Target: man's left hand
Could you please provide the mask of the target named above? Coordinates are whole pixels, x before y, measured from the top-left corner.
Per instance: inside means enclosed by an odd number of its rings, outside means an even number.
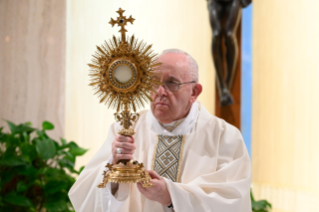
[[[146,198],[151,200],[156,201],[165,206],[169,206],[172,203],[169,191],[168,191],[165,180],[154,171],[152,170],[147,170],[152,179],[150,181],[153,185],[152,187],[144,188],[141,183],[137,183],[137,186],[139,190]]]

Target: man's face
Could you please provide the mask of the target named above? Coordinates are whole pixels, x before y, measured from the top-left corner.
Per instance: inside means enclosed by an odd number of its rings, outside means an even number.
[[[151,96],[154,102],[151,102],[151,109],[153,114],[160,123],[171,123],[171,122],[185,117],[188,113],[193,102],[195,102],[197,97],[201,91],[201,84],[184,84],[186,85],[181,85],[179,90],[175,92],[168,91],[163,85],[158,88],[156,93],[152,91]],[[171,81],[177,83],[182,83],[194,80],[190,78],[188,70],[188,62],[185,54],[172,53],[168,53],[160,56],[159,60],[162,64],[159,71],[160,73],[160,82]],[[198,86],[200,88],[198,91]]]

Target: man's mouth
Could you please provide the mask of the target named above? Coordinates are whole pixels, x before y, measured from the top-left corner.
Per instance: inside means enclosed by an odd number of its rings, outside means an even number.
[[[157,106],[168,106],[168,104],[163,102],[156,102],[155,105],[155,106],[159,105]]]

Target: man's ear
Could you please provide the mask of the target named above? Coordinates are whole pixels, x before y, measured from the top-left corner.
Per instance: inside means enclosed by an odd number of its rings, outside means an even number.
[[[196,83],[192,90],[192,94],[190,98],[191,103],[194,103],[199,95],[201,94],[202,90],[202,85],[197,83]]]

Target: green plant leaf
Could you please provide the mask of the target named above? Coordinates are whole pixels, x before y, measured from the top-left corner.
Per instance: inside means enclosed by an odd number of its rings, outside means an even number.
[[[41,181],[38,179],[36,179],[32,184],[32,185],[39,186],[39,187],[43,186],[42,181]]]
[[[16,134],[15,133],[17,130],[17,126],[13,123],[7,120],[6,121],[12,134]]]
[[[43,174],[49,176],[53,178],[55,178],[59,177],[61,173],[65,174],[64,170],[59,168],[54,168],[48,167],[50,168],[43,168],[39,169],[39,174]]]
[[[0,200],[1,211],[7,212],[12,211],[12,206],[9,205],[1,201]]]
[[[40,139],[49,138],[47,134],[46,134],[44,130],[40,130],[42,131],[38,130],[37,133]]]
[[[23,132],[22,134],[24,139],[24,142],[29,143],[30,137],[28,133],[27,132]]]
[[[10,156],[6,158],[2,158],[0,161],[0,165],[7,166],[17,166],[24,165],[25,163],[25,162],[22,158],[18,157],[16,157],[13,155]]]
[[[35,130],[35,129],[29,126],[24,124],[21,124],[17,126],[17,132],[15,133],[21,133],[25,132],[29,134]]]
[[[68,145],[69,148],[75,148],[79,146],[75,143],[75,142],[71,141]]]
[[[27,190],[28,189],[28,185],[23,181],[19,181],[17,184],[17,192],[21,192]]]
[[[60,140],[62,144],[63,145],[67,145],[67,141],[65,139],[61,138],[60,139]]]
[[[20,148],[22,153],[22,157],[27,161],[30,163],[37,157],[37,153],[35,148],[34,146],[27,143],[23,143],[25,144],[22,144]]]
[[[27,198],[14,192],[11,192],[9,193],[5,196],[4,201],[11,204],[21,206],[33,207],[33,205],[31,201]]]
[[[14,170],[10,169],[11,170],[5,170],[7,171],[0,172],[1,182],[3,185],[9,182],[13,179],[16,174]]]
[[[41,140],[37,140],[36,145],[36,149],[40,157],[46,160],[54,157],[56,153],[56,148],[53,141],[50,139],[43,139]]]
[[[76,156],[80,156],[86,153],[87,151],[88,150],[80,147],[76,147],[74,148],[70,148],[69,152],[73,155]]]
[[[250,194],[252,207],[252,211],[255,212],[270,212],[270,210],[272,207],[272,205],[268,202],[265,200],[255,201],[252,191],[251,189]]]
[[[12,147],[14,147],[14,152],[16,147],[17,146],[19,145],[19,139],[14,136],[13,134],[10,134],[6,136],[6,146],[7,148]]]
[[[6,121],[9,127],[12,134],[14,135],[20,133],[27,132],[25,133],[30,133],[34,131],[35,129],[31,127],[27,124],[22,124],[18,125],[18,126],[11,122],[7,120]]]
[[[54,140],[53,141],[57,151],[60,149],[60,146],[58,142]],[[51,140],[52,140],[52,139],[51,138]]]
[[[251,188],[250,193],[251,201],[254,202],[255,201],[254,196]]]
[[[252,203],[252,207],[256,210],[268,210],[268,208],[271,208],[271,204],[269,203],[265,200],[259,200],[261,201],[253,202]]]
[[[28,126],[32,126],[32,123],[30,122],[26,122],[25,125]]]
[[[51,123],[47,121],[44,121],[42,125],[44,131],[45,130],[50,130],[54,129],[54,125]]]
[[[62,150],[68,148],[69,148],[68,143],[67,145],[63,145],[59,146],[58,150]]]
[[[75,156],[70,153],[71,152],[60,150],[58,150],[57,153],[59,155],[63,155],[67,156],[71,158],[74,158],[75,161]]]
[[[50,181],[45,185],[44,189],[45,193],[51,194],[54,193],[58,192],[66,188],[66,183],[63,181],[58,181],[54,180],[56,181]]]
[[[64,168],[68,168],[69,170],[73,170],[74,166],[74,162],[73,162],[69,159],[65,157],[63,158],[58,160],[59,165]]]
[[[35,176],[37,173],[39,171],[35,168],[34,167],[32,164],[28,164],[24,166],[21,166],[17,167],[17,168],[16,172],[21,175],[29,176],[33,176],[31,175]]]
[[[3,127],[1,127],[0,130],[0,141],[1,143],[5,142],[6,138],[5,140],[6,134],[2,133]]]
[[[62,158],[70,161],[73,163],[75,163],[76,158],[77,157],[73,155],[69,152],[65,152],[65,157]]]
[[[78,174],[80,174],[82,172],[85,167],[86,166],[83,166],[79,169]]]
[[[52,202],[44,204],[44,206],[47,210],[49,212],[60,212],[69,211],[68,209],[68,205],[66,201],[60,200],[61,201]]]

